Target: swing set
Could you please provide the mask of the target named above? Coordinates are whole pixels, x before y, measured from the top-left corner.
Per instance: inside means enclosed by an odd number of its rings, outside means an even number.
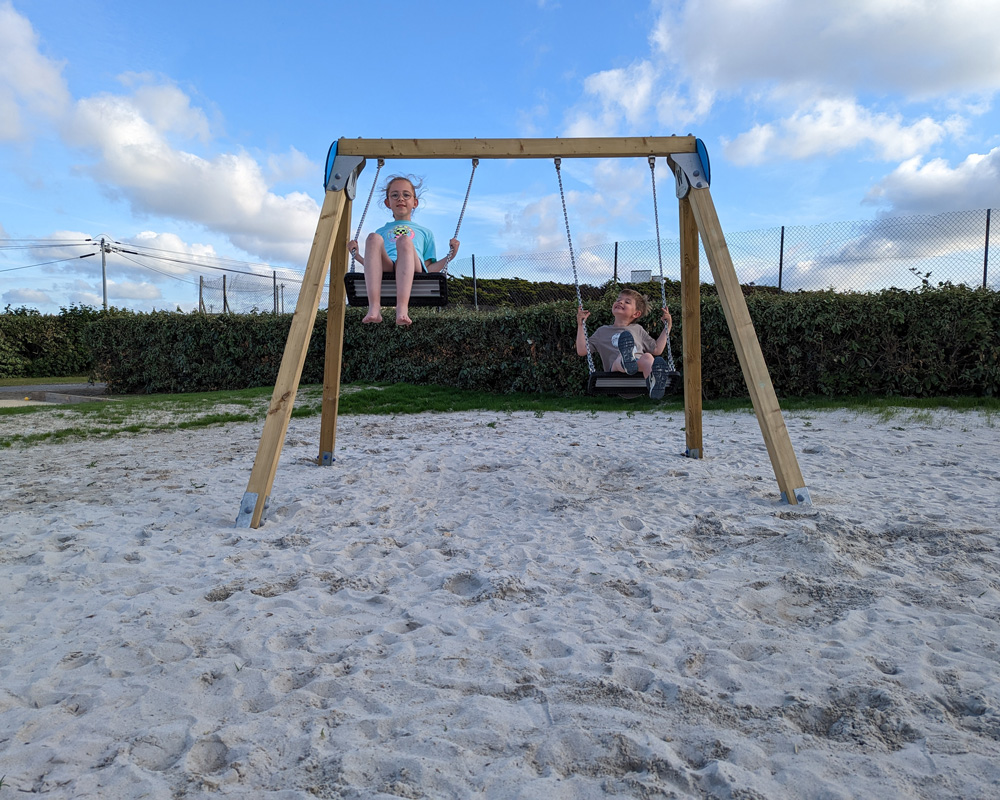
[[[692,136],[551,139],[338,139],[330,148],[325,171],[325,197],[251,475],[236,520],[236,527],[259,528],[267,507],[328,270],[332,270],[328,303],[323,393],[318,465],[333,464],[340,388],[346,306],[354,283],[353,304],[362,303],[363,275],[348,264],[351,211],[358,177],[368,158],[377,159],[379,170],[386,159],[473,159],[473,178],[479,159],[550,158],[555,160],[579,302],[580,295],[559,166],[561,158],[648,158],[652,173],[656,158],[665,157],[674,174],[679,205],[683,368],[686,456],[703,458],[699,250],[700,236],[783,501],[793,505],[811,503],[716,212],[710,192],[709,157],[702,141]],[[441,290],[418,291],[415,275],[412,304],[443,305],[447,298],[444,274],[430,274]],[[626,394],[632,387],[602,388],[588,349],[591,385],[606,393]],[[390,294],[389,276],[383,276],[382,303],[390,306]],[[633,377],[610,373],[616,379]]]

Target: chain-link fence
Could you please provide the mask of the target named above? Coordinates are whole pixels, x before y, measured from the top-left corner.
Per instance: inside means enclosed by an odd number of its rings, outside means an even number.
[[[211,314],[234,313],[282,313],[294,311],[301,283],[301,278],[279,277],[276,271],[269,274],[224,274],[221,278],[213,280],[202,277],[199,284],[199,311]]]
[[[908,290],[945,283],[1000,290],[1000,269],[990,248],[991,209],[926,216],[890,217],[882,219],[726,233],[727,244],[739,282],[791,292],[806,291],[870,292],[893,288]],[[656,281],[662,273],[656,240],[606,243],[595,247],[574,249],[576,278],[569,251],[465,257],[450,264],[450,294],[456,303],[476,308],[491,308],[500,305],[521,305],[575,298],[577,281],[582,285],[584,299],[594,298],[596,289],[612,281],[626,283]],[[300,283],[295,279],[236,275],[220,281],[203,283],[201,308],[208,313],[293,310]],[[662,272],[664,279],[679,281],[680,248],[678,239],[662,239]],[[713,283],[707,256],[700,247],[700,277],[704,283]]]

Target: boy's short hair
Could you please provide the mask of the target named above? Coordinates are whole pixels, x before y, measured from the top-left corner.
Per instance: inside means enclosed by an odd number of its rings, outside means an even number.
[[[640,314],[640,318],[646,315],[650,307],[647,297],[634,289],[624,288],[620,291],[620,295],[625,295],[632,298],[634,300],[637,310]]]

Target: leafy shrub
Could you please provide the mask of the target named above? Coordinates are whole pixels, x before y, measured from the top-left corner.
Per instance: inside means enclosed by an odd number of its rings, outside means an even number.
[[[1000,395],[1000,293],[946,285],[909,291],[890,290],[869,294],[743,292],[762,352],[778,396],[847,395],[899,396]],[[0,316],[0,369],[25,375],[77,374],[92,368],[117,393],[191,392],[274,385],[293,316],[265,314],[215,316],[73,309],[55,317],[9,311]],[[415,310],[416,325],[402,330],[388,322],[373,326],[360,324],[363,309],[346,309],[341,380],[424,383],[502,393],[528,391],[580,394],[586,389],[587,362],[575,353],[576,297],[524,308]],[[706,290],[700,299],[702,388],[705,398],[746,397],[747,390],[720,299]],[[309,384],[323,381],[327,313],[319,310],[300,379]],[[598,297],[584,302],[590,311],[589,330],[611,322],[610,303],[620,287],[606,283]],[[682,316],[676,285],[667,284],[667,300],[674,314],[673,351],[681,367]],[[653,309],[641,322],[654,335],[659,332],[659,284],[653,284]]]
[[[88,307],[76,306],[61,309],[60,315],[42,315],[35,309],[21,308],[13,309],[9,304],[0,316],[0,377],[43,377],[88,374],[93,366],[92,354],[87,338],[88,326],[102,313]]]

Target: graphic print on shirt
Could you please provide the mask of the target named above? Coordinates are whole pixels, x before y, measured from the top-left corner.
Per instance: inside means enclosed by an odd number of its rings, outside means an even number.
[[[415,231],[411,227],[404,225],[398,225],[392,229],[392,239],[398,239],[404,237],[411,239],[413,239],[415,235]]]

